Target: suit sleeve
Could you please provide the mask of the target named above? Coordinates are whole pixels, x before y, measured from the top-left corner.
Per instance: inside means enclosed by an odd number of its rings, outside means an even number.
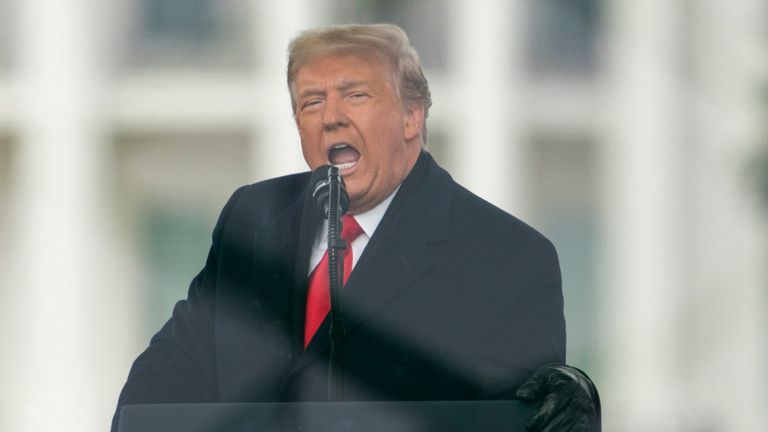
[[[194,403],[215,402],[218,398],[216,378],[216,360],[214,338],[214,317],[218,263],[222,233],[228,217],[243,188],[235,192],[223,209],[213,233],[212,244],[204,268],[191,282],[187,298],[178,302],[175,306],[171,317],[157,334],[153,336],[148,347],[134,362],[119,397],[116,412],[113,418],[111,430],[116,431],[122,406],[136,404],[169,403]]]
[[[507,324],[502,332],[506,335],[497,339],[504,342],[498,347],[508,358],[509,375],[487,386],[481,393],[482,399],[514,399],[517,388],[526,381],[528,377],[545,364],[565,362],[566,337],[560,269],[556,250],[550,241],[541,236],[535,236],[533,240],[525,243],[513,253],[504,271],[500,276],[501,286],[512,287],[513,296],[506,299],[511,308]]]
[[[522,324],[529,338],[529,346],[533,351],[531,358],[539,360],[540,364],[533,366],[537,369],[547,363],[565,363],[566,335],[561,275],[559,261],[555,247],[549,240],[542,237],[541,241],[531,248],[527,265],[530,270],[530,280],[524,285],[529,288],[523,291],[522,303],[527,305],[528,313],[522,315]]]

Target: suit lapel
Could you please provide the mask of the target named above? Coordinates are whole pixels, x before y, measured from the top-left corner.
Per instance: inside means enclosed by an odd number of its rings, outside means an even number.
[[[311,200],[311,194],[307,193],[300,229],[294,277],[293,296],[294,300],[292,318],[292,348],[293,352],[299,353],[291,371],[293,373],[300,370],[320,356],[328,351],[330,347],[330,316],[326,317],[305,350],[304,345],[304,332],[306,313],[306,303],[309,280],[309,261],[316,234],[319,227],[324,221],[317,213]]]
[[[303,352],[303,338],[306,309],[306,300],[308,285],[309,262],[312,248],[317,231],[322,219],[314,209],[311,194],[305,191],[301,212],[296,250],[292,289],[292,298],[293,304],[291,322],[291,347],[294,352]],[[292,229],[297,229],[295,224]]]
[[[217,321],[216,326],[217,353],[220,367],[220,388],[222,399],[228,401],[257,400],[273,398],[281,371],[285,372],[295,357],[290,345],[294,331],[291,324],[295,301],[293,290],[297,246],[301,232],[295,228],[301,221],[304,199],[303,178],[298,177],[287,182],[278,182],[278,188],[272,194],[285,197],[273,204],[269,196],[262,200],[242,200],[244,209],[234,214],[228,222],[229,233],[220,253],[226,257],[219,262],[219,295],[216,300]],[[274,380],[259,379],[258,374],[265,370],[275,370]]]
[[[272,339],[276,334],[282,339],[281,343],[288,341],[291,345],[294,338],[293,316],[296,312],[295,285],[301,282],[296,280],[296,267],[300,265],[301,260],[297,260],[297,244],[301,243],[301,231],[295,228],[301,223],[304,198],[305,193],[301,193],[298,197],[288,198],[282,203],[278,203],[270,216],[275,221],[272,229],[267,232],[256,232],[254,252],[251,259],[251,268],[257,285],[261,285],[254,300],[257,306],[255,309],[262,319],[264,327],[270,322],[273,330],[265,333]]]
[[[434,267],[442,254],[450,220],[451,189],[449,185],[452,181],[447,173],[439,167],[428,153],[423,153],[413,171],[402,185],[352,273],[344,290],[344,319],[347,335],[351,334],[368,318],[399,292],[410,287],[421,276]]]
[[[390,205],[342,291],[343,310],[346,333],[350,334],[398,292],[408,287],[435,264],[442,252],[442,241],[447,237],[452,192],[450,176],[436,164],[428,153],[422,153],[416,165],[403,184]],[[307,232],[301,234],[293,306],[294,348],[302,351],[290,372],[294,374],[328,352],[330,345],[328,318],[323,323],[307,350],[302,350],[306,292],[309,253],[320,218],[315,217],[311,205],[305,205],[304,219],[313,221],[301,225]]]
[[[320,219],[315,215],[311,205],[306,205],[309,195],[305,189],[300,195],[287,198],[284,202],[277,204],[272,217],[275,221],[274,228],[268,233],[256,233],[257,237],[266,235],[267,242],[256,240],[258,247],[254,248],[251,267],[256,274],[256,280],[267,288],[259,290],[260,296],[254,300],[256,306],[248,309],[256,311],[262,320],[263,326],[272,323],[272,331],[266,332],[271,339],[276,333],[289,344],[288,349],[294,362],[303,350],[303,331],[309,257],[314,238]]]

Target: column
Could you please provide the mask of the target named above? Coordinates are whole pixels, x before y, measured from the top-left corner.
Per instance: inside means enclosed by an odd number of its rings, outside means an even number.
[[[106,430],[115,399],[105,399],[103,379],[109,367],[111,346],[96,343],[104,339],[105,323],[97,320],[98,312],[114,305],[99,301],[119,284],[102,283],[108,270],[105,266],[109,234],[103,230],[101,200],[104,180],[99,173],[102,150],[98,121],[97,90],[100,80],[97,65],[98,18],[94,15],[99,2],[84,0],[53,2],[42,0],[19,1],[18,136],[19,142],[10,201],[11,257],[11,340],[6,341],[13,368],[3,372],[3,410],[12,431],[87,431]]]
[[[254,90],[253,105],[253,165],[254,181],[307,170],[301,151],[299,136],[293,119],[289,94],[286,81],[287,49],[289,41],[301,31],[316,26],[325,25],[323,11],[327,9],[321,1],[290,0],[274,2],[253,1],[255,33],[258,59],[257,84]]]
[[[768,293],[768,272],[766,268],[768,261],[768,203],[761,202],[754,178],[749,175],[757,155],[765,152],[768,145],[765,124],[768,113],[764,90],[766,81],[766,4],[759,0],[741,0],[726,3],[715,0],[696,2],[694,30],[698,37],[692,56],[697,73],[692,79],[694,143],[696,151],[691,153],[692,172],[696,180],[692,188],[691,265],[695,270],[687,296],[694,306],[687,317],[690,338],[685,378],[688,388],[685,409],[694,425],[717,425],[722,430],[768,430],[768,355]]]
[[[501,207],[520,216],[524,212],[524,137],[522,127],[525,111],[522,93],[525,77],[525,1],[490,0],[482,2],[454,1],[449,46],[449,70],[455,82],[456,101],[435,101],[451,107],[448,111],[452,126],[446,130],[452,134],[458,169],[454,174],[457,180],[473,192]]]
[[[608,48],[606,98],[603,102],[607,120],[602,178],[603,221],[605,229],[602,260],[604,297],[599,336],[604,348],[602,354],[604,380],[600,389],[604,405],[604,426],[605,430],[656,431],[678,430],[678,372],[679,338],[677,316],[682,281],[680,231],[682,224],[680,204],[682,177],[680,125],[682,121],[679,81],[680,57],[678,2],[666,0],[605,2]]]

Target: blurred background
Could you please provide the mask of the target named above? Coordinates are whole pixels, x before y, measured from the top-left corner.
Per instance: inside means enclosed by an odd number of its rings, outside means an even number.
[[[287,42],[302,29],[343,22],[393,22],[403,26],[420,52],[435,103],[429,121],[429,151],[466,187],[532,224],[555,242],[561,258],[568,329],[568,362],[589,372],[601,390],[606,431],[768,431],[768,186],[768,97],[768,3],[758,0],[225,0],[0,0],[0,371],[0,431],[106,431],[130,364],[166,319],[204,262],[217,214],[236,186],[304,169],[284,78]]]

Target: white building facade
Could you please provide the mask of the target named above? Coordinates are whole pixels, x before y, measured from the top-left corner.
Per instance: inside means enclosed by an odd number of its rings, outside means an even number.
[[[413,0],[233,0],[213,3],[202,0],[63,0],[0,0],[0,336],[5,343],[0,361],[0,431],[105,431],[130,364],[165,320],[204,261],[217,213],[236,186],[304,169],[284,77],[287,41],[304,28],[354,21],[391,21],[404,27],[421,54],[435,101],[428,121],[430,150],[461,184],[541,230],[558,246],[563,272],[570,363],[589,371],[602,394],[605,431],[756,431],[768,428],[768,296],[766,208],[749,169],[767,143],[763,93],[768,78],[766,4],[757,0],[624,0]]]

